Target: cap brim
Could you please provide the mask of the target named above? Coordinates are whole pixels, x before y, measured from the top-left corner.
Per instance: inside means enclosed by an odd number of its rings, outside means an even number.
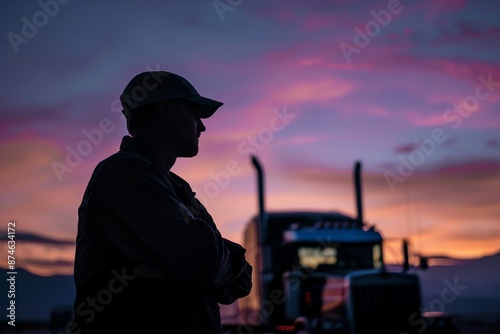
[[[215,100],[200,96],[189,96],[191,97],[186,97],[184,98],[195,103],[199,105],[200,106],[199,113],[201,118],[208,118],[214,114],[217,110],[217,109],[223,105],[223,103]]]

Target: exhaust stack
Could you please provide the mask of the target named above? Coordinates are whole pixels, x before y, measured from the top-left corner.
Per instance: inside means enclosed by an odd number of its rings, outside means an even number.
[[[256,156],[251,156],[252,163],[256,170],[257,174],[258,201],[259,224],[258,225],[259,240],[259,244],[263,244],[266,242],[267,226],[267,220],[265,208],[265,201],[264,194],[265,196],[264,185],[264,174],[262,166],[260,162]]]
[[[354,178],[355,184],[356,205],[357,211],[357,221],[360,227],[364,226],[363,225],[363,214],[362,195],[361,174],[361,162],[357,161],[355,164]]]
[[[404,254],[403,271],[405,272],[409,270],[410,269],[409,256],[409,243],[407,239],[404,239],[403,242],[403,256]]]

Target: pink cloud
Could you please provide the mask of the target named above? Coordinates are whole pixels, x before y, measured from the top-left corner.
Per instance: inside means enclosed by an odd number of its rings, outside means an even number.
[[[438,27],[441,29],[440,34],[431,44],[437,46],[450,45],[456,45],[463,44],[465,40],[472,45],[483,48],[490,48],[500,35],[500,27],[498,26],[484,24],[480,22],[459,21],[451,25],[449,23],[443,24],[443,27]]]
[[[411,143],[409,144],[405,144],[407,145],[400,146],[395,149],[395,152],[400,153],[410,153],[414,151],[418,147],[416,143]]]
[[[281,141],[281,145],[292,145],[290,146],[299,145],[306,145],[318,143],[320,142],[324,142],[330,139],[330,136],[326,135],[292,135]]]
[[[331,16],[317,15],[315,16],[310,16],[305,19],[303,25],[303,27],[307,32],[319,30],[332,26],[334,22]]]
[[[479,174],[486,173],[486,175],[489,173],[494,175],[496,171],[500,171],[500,161],[486,160],[480,161],[474,161],[469,163],[463,164],[447,165],[437,169],[435,172],[438,175],[445,175],[474,174]]]
[[[419,2],[420,6],[417,5],[419,8],[425,10],[425,17],[427,21],[433,21],[436,17],[440,17],[444,14],[449,14],[450,11],[455,12],[462,10],[467,6],[468,0],[445,0],[443,1],[435,2],[431,3]]]
[[[500,149],[500,138],[494,138],[492,139],[487,141],[486,144],[487,147],[490,147],[494,149]]]
[[[290,84],[279,88],[271,97],[271,98],[279,103],[296,104],[308,102],[313,102],[334,99],[345,95],[351,91],[354,86],[348,82],[331,79],[323,79],[323,80],[303,82],[290,83]]]

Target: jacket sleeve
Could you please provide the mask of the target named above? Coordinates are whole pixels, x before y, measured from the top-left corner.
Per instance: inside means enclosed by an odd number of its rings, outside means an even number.
[[[242,297],[246,296],[250,293],[252,286],[252,266],[245,260],[243,256],[233,256],[241,252],[239,251],[232,253],[231,254],[233,265],[230,280],[212,292],[216,302],[222,304],[230,304]],[[165,280],[168,278],[155,268],[148,265],[141,265],[135,268],[135,276],[158,280]]]
[[[195,218],[176,196],[169,183],[157,167],[141,159],[126,157],[116,159],[103,168],[96,189],[99,193],[106,208],[93,208],[109,212],[109,216],[93,222],[96,228],[116,247],[133,260],[157,268],[173,285],[212,291],[223,285],[232,277],[232,260],[231,255],[221,235],[202,219]]]
[[[250,293],[252,286],[252,267],[246,260],[244,255],[246,251],[243,247],[231,241],[224,239],[227,247],[230,250],[233,263],[233,269],[231,277],[229,281],[221,287],[216,290],[214,294],[216,301],[221,304],[230,304],[234,302],[238,299],[246,296]]]
[[[214,292],[214,295],[217,302],[221,304],[231,304],[239,298],[243,297],[249,294],[252,287],[252,266],[246,261],[245,256],[246,250],[240,245],[223,237],[223,240],[226,247],[229,251],[231,255],[231,265],[232,263],[231,277],[228,282]],[[212,217],[201,203],[192,195],[191,205],[198,216],[205,220],[219,235],[221,235]]]

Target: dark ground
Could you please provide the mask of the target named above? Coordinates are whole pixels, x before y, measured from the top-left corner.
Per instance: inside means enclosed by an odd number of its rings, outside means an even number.
[[[15,328],[12,327],[5,324],[0,324],[0,332],[6,334],[14,334],[18,333],[27,334],[47,334],[51,333],[55,334],[64,333],[64,332],[49,331],[47,324],[25,324],[25,325],[17,323]],[[500,334],[500,318],[497,323],[493,324],[491,323],[487,324],[483,323],[467,323],[457,324],[460,330],[460,334]]]

